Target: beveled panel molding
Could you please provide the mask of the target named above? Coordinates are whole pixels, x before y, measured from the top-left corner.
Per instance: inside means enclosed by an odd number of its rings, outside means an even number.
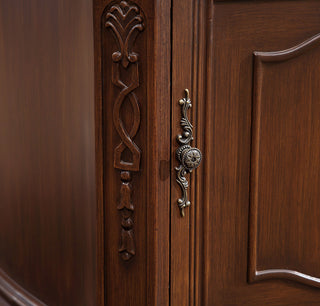
[[[320,287],[320,258],[313,258],[312,254],[319,254],[319,249],[317,241],[320,237],[320,224],[319,219],[320,203],[319,178],[318,174],[320,170],[320,96],[318,88],[320,84],[320,34],[290,49],[276,52],[254,52],[254,83],[252,129],[252,149],[251,160],[249,248],[249,281],[253,282],[265,279],[287,279],[313,286]]]

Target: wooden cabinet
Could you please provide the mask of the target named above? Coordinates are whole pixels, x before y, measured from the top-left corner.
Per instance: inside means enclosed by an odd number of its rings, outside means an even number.
[[[316,0],[248,1],[212,0],[114,0],[46,0],[14,1],[0,0],[0,305],[104,306],[179,305],[213,306],[220,305],[320,305],[320,299],[320,112],[320,3]],[[177,169],[181,164],[192,167],[200,155],[187,155],[188,145],[201,151],[202,159],[200,166],[192,172],[180,167],[180,186],[177,180]],[[191,205],[185,208],[183,217],[177,203],[185,188]],[[185,89],[189,89],[190,101],[185,96]]]

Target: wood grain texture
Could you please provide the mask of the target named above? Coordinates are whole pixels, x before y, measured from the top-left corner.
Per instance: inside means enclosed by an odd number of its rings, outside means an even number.
[[[205,1],[194,1],[194,18],[193,43],[194,47],[193,56],[193,80],[192,85],[194,96],[193,98],[196,104],[193,121],[196,128],[194,133],[195,137],[195,144],[203,153],[203,159],[209,158],[205,154],[205,138],[206,112],[204,111],[206,106],[206,85],[207,75],[206,77],[207,66],[212,58],[207,59],[206,55],[212,41],[210,37],[206,38],[208,25],[212,20],[205,22],[208,10],[212,9],[211,5]],[[193,251],[194,261],[194,275],[192,279],[193,283],[194,305],[202,305],[205,286],[203,286],[203,280],[207,272],[204,268],[203,259],[203,255],[205,247],[204,241],[206,236],[203,231],[206,212],[204,208],[203,201],[204,191],[201,189],[205,188],[204,179],[205,167],[201,165],[191,182],[191,198],[195,204],[194,211],[193,226],[194,230],[191,239],[191,245],[194,245]]]
[[[146,202],[154,204],[147,206],[148,229],[147,232],[147,242],[149,246],[147,259],[148,271],[147,278],[148,286],[147,305],[169,305],[169,291],[170,285],[169,281],[170,257],[170,198],[171,184],[170,177],[171,155],[171,146],[169,145],[171,138],[171,131],[170,116],[169,112],[171,105],[171,62],[168,60],[171,55],[171,0],[156,0],[154,4],[154,13],[153,36],[154,50],[150,55],[153,63],[150,68],[153,76],[153,91],[149,91],[148,100],[151,105],[148,109],[148,140],[150,144],[148,152],[148,177],[153,179],[148,180],[148,189],[153,191],[148,193]],[[149,47],[153,41],[149,40]]]
[[[134,43],[139,33],[143,31],[145,27],[144,22],[144,17],[141,9],[132,2],[120,1],[111,4],[105,9],[105,13],[102,17],[102,24],[104,23],[105,28],[110,28],[114,36],[116,43],[119,47],[116,51],[112,53],[112,59],[114,63],[112,66],[112,84],[120,88],[120,91],[116,97],[113,107],[113,124],[121,140],[114,150],[114,167],[123,170],[139,171],[140,167],[141,150],[135,143],[133,139],[136,135],[140,126],[140,113],[139,100],[135,93],[135,89],[139,87],[140,83],[139,78],[139,55],[134,50]],[[122,107],[125,102],[130,103],[132,117],[131,119],[132,125],[128,127],[124,119],[121,112]],[[129,150],[130,155],[126,157],[124,155],[124,150]],[[108,34],[104,31],[103,38]],[[128,116],[128,112],[123,114]],[[102,53],[106,52],[103,48]]]
[[[200,291],[197,300],[198,305],[318,305],[320,297],[318,289],[291,281],[274,279],[248,284],[248,277],[249,200],[250,182],[251,136],[253,61],[253,52],[258,50],[271,52],[286,49],[297,45],[318,33],[320,26],[320,7],[318,1],[228,1],[216,2],[206,1],[205,17],[200,19],[200,29],[199,44],[206,47],[198,62],[206,67],[201,73],[205,88],[200,87],[198,95],[205,98],[198,103],[201,122],[197,122],[197,132],[200,125],[200,149],[202,144],[204,158],[202,167],[206,170],[197,172],[196,195],[201,205],[197,221],[201,226],[196,230],[195,243],[195,254],[200,257],[196,261],[200,266],[195,276],[195,285]],[[301,229],[299,235],[304,236],[310,252],[312,243],[318,238],[315,230],[315,240],[309,230],[305,231]],[[303,255],[305,266],[319,265],[310,258],[319,258],[319,252],[315,251],[306,263],[307,254]],[[274,222],[266,222],[263,232],[267,235],[266,227],[278,226]],[[307,90],[300,80],[293,88],[298,87],[302,92]],[[310,104],[310,96],[300,96],[302,103]],[[290,214],[283,220],[285,228],[290,222]],[[311,66],[317,50],[308,62]],[[274,120],[270,112],[265,120]],[[269,94],[278,95],[270,87]],[[310,184],[313,171],[309,167]],[[312,135],[308,130],[305,142]],[[315,70],[319,67],[318,60],[315,60]],[[287,246],[282,235],[280,241]],[[284,257],[281,266],[289,258]],[[263,245],[267,245],[265,235]],[[280,255],[274,254],[276,258],[280,259]],[[265,263],[269,264],[267,255]],[[306,222],[307,218],[299,217]],[[315,229],[316,223],[310,226]],[[308,67],[305,73],[309,74]],[[266,183],[263,188],[268,188]]]
[[[171,157],[172,161],[171,174],[171,238],[170,271],[171,275],[170,284],[170,301],[171,305],[189,305],[193,297],[193,249],[190,243],[190,239],[194,229],[193,227],[194,205],[185,209],[185,217],[181,217],[177,202],[181,195],[181,191],[180,187],[176,181],[176,175],[175,167],[180,166],[176,158],[176,150],[180,144],[177,141],[177,135],[181,133],[181,127],[180,123],[181,117],[181,107],[178,101],[185,96],[184,89],[191,90],[192,82],[193,40],[192,32],[193,26],[193,0],[186,1],[172,1],[172,8],[172,97],[171,102],[172,116]],[[194,102],[188,115],[192,121],[196,107]],[[190,182],[190,174],[185,177]],[[191,92],[190,97],[193,101],[193,92]]]
[[[319,138],[320,94],[319,90],[320,86],[319,70],[320,62],[319,52],[320,34],[290,49],[276,52],[255,52],[254,77],[253,123],[251,178],[250,238],[250,249],[249,276],[252,281],[274,278],[286,278],[314,286],[320,287],[320,272],[318,262],[320,251],[317,246],[317,238],[320,234],[319,229],[319,194],[318,190],[319,156]]]
[[[15,306],[23,306],[27,305],[34,306],[44,306],[46,305],[33,296],[23,288],[20,286],[9,277],[6,273],[1,270],[0,271],[0,296],[2,296],[6,299],[8,304],[9,303]],[[6,304],[5,304],[0,298],[0,305],[8,305]]]
[[[139,62],[130,65],[119,39],[116,41],[107,25],[109,13],[112,7],[119,6],[121,1],[113,1],[104,8],[101,21],[102,73],[102,105],[104,172],[105,236],[106,255],[105,259],[107,276],[106,281],[106,304],[110,305],[128,303],[145,305],[146,301],[146,275],[147,271],[146,260],[146,202],[147,186],[146,165],[147,159],[141,154],[141,162],[136,160],[132,147],[138,149],[136,157],[140,158],[140,152],[146,152],[148,143],[141,141],[147,137],[147,84],[145,80],[148,65],[147,58],[147,44],[148,26],[139,36],[134,45],[134,52],[139,54]],[[130,203],[134,206],[134,228],[124,236],[121,227],[122,217],[119,218],[117,207],[121,206],[121,174],[118,168],[125,170],[127,166],[129,170],[138,170],[141,166],[141,171],[135,172],[130,183],[132,187]],[[125,98],[134,90],[133,96],[139,98],[139,112],[135,107],[138,101]],[[130,1],[129,8],[134,15],[133,6],[145,11],[138,3]],[[117,52],[123,56],[115,63],[115,56]],[[134,146],[129,134],[132,129],[134,137]],[[118,255],[123,246],[126,242],[125,249]],[[123,263],[123,259],[129,261]],[[119,88],[113,85],[118,84]]]
[[[94,65],[92,13],[92,0],[46,1],[34,0],[26,1],[0,1],[0,169],[0,267],[10,278],[35,297],[47,305],[94,305],[96,301],[96,219],[94,125]]]
[[[104,279],[105,298],[101,290],[100,298],[107,305],[147,305],[168,304],[169,269],[169,220],[168,215],[170,187],[170,179],[168,175],[170,160],[170,148],[167,144],[170,138],[170,61],[166,60],[170,57],[170,1],[126,1],[130,7],[137,6],[144,15],[144,29],[127,51],[139,56],[138,66],[125,61],[119,71],[119,80],[129,85],[134,76],[138,82],[134,89],[134,94],[139,100],[140,123],[136,135],[129,135],[142,153],[139,168],[125,170],[140,170],[132,174],[130,183],[122,179],[122,192],[119,198],[119,191],[121,184],[119,170],[114,168],[114,149],[121,140],[115,126],[112,112],[119,90],[113,83],[114,60],[117,52],[121,49],[100,17],[111,7],[120,3],[119,1],[94,1],[96,106],[96,127],[98,136],[97,143],[97,156],[103,171],[99,170],[98,183],[99,205],[103,206],[105,227],[104,231],[105,249],[103,256],[105,265],[105,274],[99,277]],[[117,208],[120,202],[130,204],[127,198],[130,193],[134,209],[135,256],[125,262],[118,256],[120,234],[119,219]],[[130,126],[136,131],[137,108],[135,103],[124,103],[118,109],[123,126],[130,133]],[[122,161],[132,161],[132,152],[124,150],[121,157]],[[169,43],[160,44],[164,40]]]
[[[119,1],[110,4],[104,11],[101,22],[103,27],[111,30],[118,47],[112,54],[112,84],[120,89],[114,100],[112,112],[113,114],[113,126],[120,138],[120,143],[115,145],[114,150],[114,167],[121,170],[120,200],[117,208],[120,212],[121,216],[121,231],[119,253],[122,259],[126,261],[130,260],[135,254],[134,215],[135,204],[132,200],[132,193],[131,174],[129,170],[134,171],[140,171],[141,150],[134,141],[134,138],[140,129],[141,115],[139,100],[134,91],[140,86],[139,75],[140,77],[139,64],[139,54],[134,51],[136,37],[145,29],[145,18],[140,8],[132,2]],[[109,33],[102,29],[102,54],[106,54],[108,50],[103,49],[106,47],[110,49],[110,45],[104,43],[107,38]],[[111,112],[110,107],[106,106],[105,108],[108,114]],[[108,58],[104,58],[104,63],[108,64]],[[101,79],[107,79],[108,75],[103,75]],[[127,103],[130,103],[131,109],[128,109]]]

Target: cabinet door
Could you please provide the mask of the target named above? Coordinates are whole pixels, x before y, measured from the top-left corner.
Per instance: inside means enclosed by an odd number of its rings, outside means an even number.
[[[320,295],[320,105],[320,5],[318,1],[189,1],[173,0],[173,89],[172,112],[173,136],[179,133],[180,107],[178,103],[186,87],[190,89],[193,106],[190,118],[194,126],[194,144],[203,151],[203,163],[189,178],[191,206],[183,219],[176,204],[172,206],[171,289],[171,301],[174,305],[213,305],[320,305]],[[172,192],[172,205],[179,197],[181,191],[177,185]],[[173,146],[178,147],[177,143],[173,139]]]

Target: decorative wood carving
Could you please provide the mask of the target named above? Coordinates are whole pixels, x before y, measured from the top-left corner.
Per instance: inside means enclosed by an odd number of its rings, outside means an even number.
[[[320,34],[293,48],[277,52],[255,52],[254,94],[253,109],[250,212],[250,238],[249,281],[274,278],[280,278],[289,279],[309,285],[320,287],[320,265],[318,259],[312,258],[313,254],[319,254],[320,249],[315,241],[320,234],[318,219],[320,191],[318,192],[318,175],[320,168],[319,160],[320,98],[318,86],[320,79],[318,68],[320,63],[319,49],[320,43]]]
[[[134,91],[139,85],[139,75],[138,54],[132,51],[135,41],[139,33],[144,30],[144,17],[137,5],[124,1],[118,1],[111,6],[107,11],[104,17],[105,23],[105,27],[111,30],[117,43],[119,49],[112,54],[113,65],[112,66],[112,83],[121,90],[114,102],[113,111],[113,120],[114,126],[121,140],[114,150],[114,167],[121,170],[120,202],[118,206],[122,220],[121,221],[122,231],[119,251],[123,260],[128,260],[135,255],[135,245],[133,227],[133,219],[134,205],[132,201],[131,171],[139,171],[140,167],[141,151],[133,140],[139,130],[140,124],[140,111],[138,99]],[[127,130],[121,117],[121,108],[124,103],[130,103],[132,108],[132,125],[130,131]],[[123,160],[123,152],[128,149],[132,155],[132,160]]]
[[[134,210],[134,206],[132,202],[132,196],[131,175],[129,171],[121,171],[121,178],[122,184],[120,190],[120,200],[119,204],[117,208],[120,212],[122,220],[121,221],[122,230],[121,235],[121,243],[119,251],[123,259],[126,260],[130,259],[131,257],[135,255],[135,250],[133,230],[133,220],[132,218]]]

